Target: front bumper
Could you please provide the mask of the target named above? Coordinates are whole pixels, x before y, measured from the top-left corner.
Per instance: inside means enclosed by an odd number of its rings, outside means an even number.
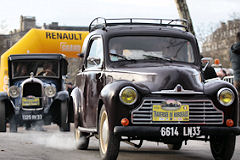
[[[115,126],[114,129],[114,135],[119,136],[138,137],[161,137],[161,127],[147,126],[126,126],[128,127],[120,126]],[[200,136],[205,135],[216,135],[220,136],[229,135],[240,135],[240,127],[225,127],[207,126],[200,126],[201,133]],[[176,126],[180,129],[178,130],[181,131],[183,130],[183,126]],[[184,137],[184,135],[180,133],[179,135],[180,137]],[[187,127],[186,125],[185,127]],[[189,127],[191,127],[190,125]]]

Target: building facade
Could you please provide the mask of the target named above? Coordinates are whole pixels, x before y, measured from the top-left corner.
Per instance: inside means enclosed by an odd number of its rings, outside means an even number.
[[[202,48],[202,55],[205,57],[211,57],[214,59],[218,58],[223,67],[227,67],[225,68],[231,67],[231,66],[229,58],[229,53],[231,45],[236,42],[236,33],[239,32],[240,32],[240,19],[233,19],[235,20],[230,20],[226,23],[222,22],[220,27],[214,31],[211,35],[207,37],[206,41],[203,43]]]

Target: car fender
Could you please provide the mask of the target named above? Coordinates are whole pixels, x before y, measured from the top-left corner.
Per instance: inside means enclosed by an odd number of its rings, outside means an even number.
[[[213,102],[215,106],[219,109],[224,111],[225,117],[227,117],[227,116],[234,120],[235,124],[238,124],[235,122],[240,122],[238,117],[240,116],[239,109],[239,95],[237,89],[231,84],[227,82],[221,80],[218,80],[214,81],[208,82],[204,84],[204,92]],[[228,88],[232,90],[235,96],[235,100],[234,101],[230,106],[226,107],[220,104],[217,98],[217,95],[218,91],[222,88]]]
[[[140,95],[146,94],[150,93],[149,89],[145,86],[141,84],[137,84],[130,81],[120,80],[112,83],[108,84],[101,90],[100,97],[99,97],[105,106],[107,112],[109,116],[110,125],[110,129],[113,129],[115,123],[116,124],[117,124],[119,120],[117,119],[118,115],[117,114],[122,111],[119,110],[126,108],[126,105],[122,104],[119,99],[119,94],[120,90],[126,86],[131,86],[135,88],[139,94]],[[99,106],[98,110],[98,114],[99,113],[101,109],[100,107],[102,106]],[[119,107],[116,107],[117,106]]]
[[[62,102],[68,100],[69,100],[69,93],[66,91],[61,91],[57,92],[57,93],[54,99],[56,100],[60,100]]]
[[[69,107],[72,107],[73,115],[72,113],[71,118],[74,122],[74,119],[78,122],[80,126],[82,126],[81,115],[81,104],[83,100],[82,98],[82,94],[81,90],[77,87],[75,87],[71,93],[71,99],[72,103],[70,104],[73,104]]]

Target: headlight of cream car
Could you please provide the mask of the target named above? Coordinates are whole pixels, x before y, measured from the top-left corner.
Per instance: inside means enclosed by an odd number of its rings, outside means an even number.
[[[221,104],[225,106],[228,106],[232,104],[234,100],[235,97],[233,91],[231,89],[227,88],[223,88],[219,90],[217,94],[218,99]]]
[[[56,92],[56,88],[53,86],[49,86],[45,87],[45,94],[47,97],[51,97],[50,98],[55,96]]]
[[[8,92],[10,97],[15,98],[19,97],[20,93],[20,88],[16,86],[12,86],[10,87]]]
[[[127,105],[131,105],[135,103],[137,100],[138,95],[136,89],[130,86],[126,86],[128,87],[125,87],[121,90],[119,94],[119,99],[120,97],[121,102]]]

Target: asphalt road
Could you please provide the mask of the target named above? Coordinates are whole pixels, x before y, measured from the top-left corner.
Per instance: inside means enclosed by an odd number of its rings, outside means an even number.
[[[60,132],[57,126],[53,125],[51,126],[45,127],[46,131],[26,131],[20,128],[18,133],[0,133],[0,160],[99,160],[100,158],[98,147],[98,141],[93,137],[90,141],[89,149],[84,151],[76,150],[73,137],[73,132],[65,133]],[[188,145],[183,145],[182,149],[178,151],[172,151],[168,150],[167,145],[160,143],[159,144],[151,142],[144,141],[143,145],[139,150],[133,147],[124,143],[121,143],[120,154],[119,152],[118,160],[167,160],[213,160],[210,150],[209,143],[202,142],[198,141],[188,141]],[[240,137],[238,137],[234,155],[232,160],[240,160]]]

